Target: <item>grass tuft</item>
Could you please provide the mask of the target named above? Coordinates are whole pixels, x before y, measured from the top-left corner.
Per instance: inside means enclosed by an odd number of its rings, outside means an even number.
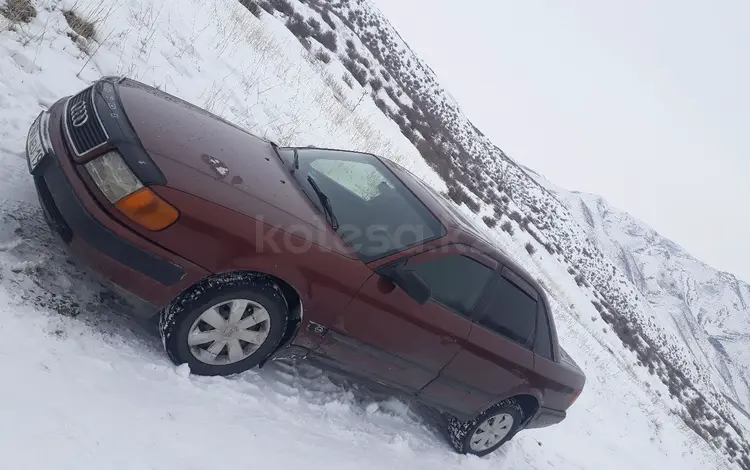
[[[86,20],[73,11],[70,10],[63,13],[65,19],[72,30],[85,39],[93,39],[96,33],[94,22]]]
[[[20,23],[18,22],[29,23],[37,14],[37,10],[31,2],[31,0],[6,0],[4,6],[0,7],[0,14],[13,23]]]

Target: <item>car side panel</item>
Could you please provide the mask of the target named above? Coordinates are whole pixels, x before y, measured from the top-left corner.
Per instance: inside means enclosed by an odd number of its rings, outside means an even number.
[[[301,297],[304,319],[295,344],[309,348],[315,348],[319,338],[308,330],[310,321],[329,328],[367,279],[372,275],[371,270],[361,261],[340,254],[288,232],[183,192],[166,187],[158,187],[158,194],[181,210],[180,218],[176,223],[155,236],[157,240],[213,273],[245,270],[261,272],[275,276],[292,286]]]
[[[475,323],[466,343],[459,353],[442,372],[435,385],[431,384],[420,395],[426,400],[433,401],[450,399],[453,410],[468,417],[474,416],[501,399],[524,393],[530,393],[534,388],[530,379],[533,373],[534,355],[531,351]]]
[[[385,278],[374,273],[344,312],[333,325],[323,341],[318,352],[328,357],[368,375],[376,382],[395,384],[400,388],[416,392],[436,377],[439,372],[456,354],[468,336],[471,325],[470,321],[431,301],[423,305],[419,304]]]
[[[462,419],[471,419],[478,411],[486,408],[497,400],[496,394],[489,391],[476,388],[468,384],[468,380],[460,370],[462,367],[471,366],[471,360],[467,361],[467,356],[459,352],[452,362],[443,370],[437,378],[426,386],[419,393],[419,400],[448,412]]]
[[[574,369],[563,362],[554,362],[541,356],[537,356],[535,361],[536,385],[544,391],[544,405],[554,410],[563,411],[569,407],[571,400],[575,393],[583,389],[585,378],[581,372]]]

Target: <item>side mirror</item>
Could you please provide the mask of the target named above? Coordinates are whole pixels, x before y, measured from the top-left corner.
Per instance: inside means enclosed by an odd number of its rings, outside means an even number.
[[[379,274],[387,278],[417,302],[422,305],[427,302],[431,296],[431,289],[423,279],[414,271],[403,269],[403,264],[394,266],[385,266],[379,270]]]

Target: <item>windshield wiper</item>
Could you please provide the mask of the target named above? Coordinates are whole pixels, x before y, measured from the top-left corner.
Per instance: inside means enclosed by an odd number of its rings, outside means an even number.
[[[334,231],[337,231],[339,227],[338,221],[333,211],[333,209],[329,199],[321,189],[312,177],[313,176],[308,175],[307,180],[315,192],[319,199],[323,207],[324,212],[330,219],[330,223]]]
[[[295,171],[299,169],[299,155],[296,146],[293,150],[293,156],[294,156],[292,169],[290,173],[294,176]]]

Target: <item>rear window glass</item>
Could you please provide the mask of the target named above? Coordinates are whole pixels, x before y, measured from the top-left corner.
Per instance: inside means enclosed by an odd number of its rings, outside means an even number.
[[[535,341],[535,352],[540,355],[549,359],[553,360],[551,338],[548,315],[544,303],[540,301],[538,304],[539,310],[536,336]]]
[[[537,319],[537,301],[506,278],[501,276],[497,280],[493,290],[490,294],[490,299],[487,305],[485,313],[480,321],[480,324],[521,345],[530,349],[532,348]]]

